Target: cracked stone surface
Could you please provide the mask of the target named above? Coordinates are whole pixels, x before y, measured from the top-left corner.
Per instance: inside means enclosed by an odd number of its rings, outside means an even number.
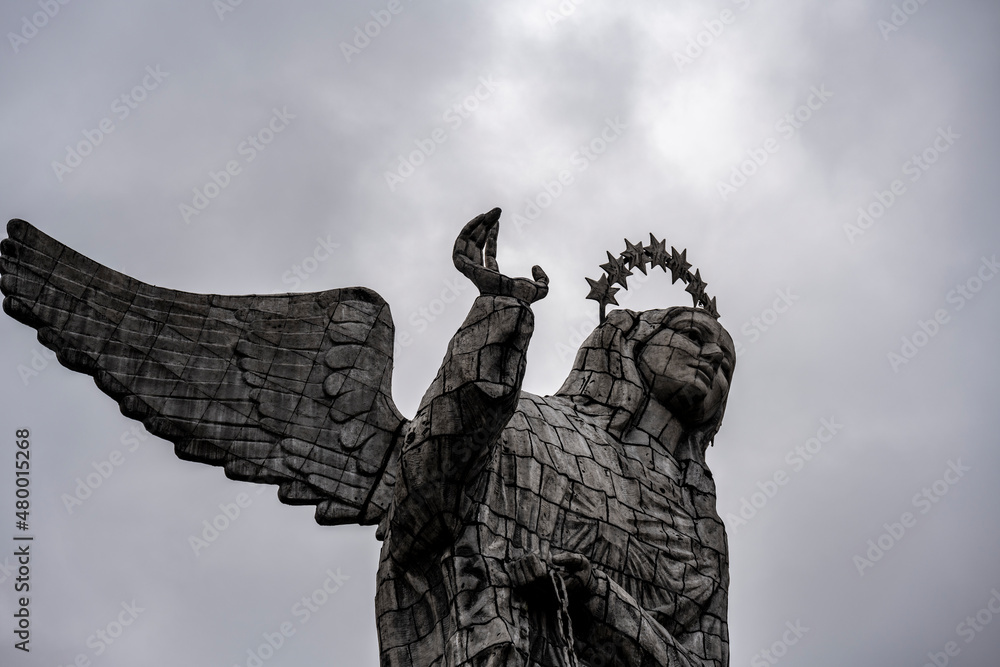
[[[541,397],[520,390],[534,321],[531,304],[546,295],[549,280],[537,266],[531,278],[511,278],[500,273],[495,256],[500,211],[496,208],[466,224],[455,244],[454,264],[481,290],[411,421],[399,414],[390,396],[394,328],[388,306],[375,292],[359,287],[304,294],[229,296],[191,294],[148,285],[99,265],[19,220],[10,221],[0,260],[5,313],[32,327],[66,367],[91,375],[98,386],[152,433],[174,443],[179,458],[223,467],[230,478],[277,485],[282,502],[315,505],[319,524],[377,524],[382,543],[375,611],[383,667],[483,665],[721,667],[728,665],[728,554],[724,527],[716,511],[716,490],[704,453],[720,427],[735,363],[734,347],[697,272],[689,283],[698,308],[610,312],[581,346],[569,376],[555,395]],[[629,243],[628,269],[667,264],[665,244],[652,237],[650,247]],[[612,272],[624,282],[625,268],[609,253]],[[673,277],[688,266],[674,248]]]

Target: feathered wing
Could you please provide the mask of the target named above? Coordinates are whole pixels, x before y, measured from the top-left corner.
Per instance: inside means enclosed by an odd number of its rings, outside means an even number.
[[[40,343],[55,351],[63,366],[93,376],[98,387],[117,401],[123,414],[142,421],[149,432],[173,442],[180,458],[224,467],[228,478],[279,485],[279,498],[287,504],[316,504],[316,519],[320,524],[377,523],[389,507],[398,454],[395,441],[404,420],[390,399],[394,328],[388,306],[376,292],[358,287],[299,294],[228,296],[195,294],[155,287],[106,268],[46,235],[22,220],[9,222],[0,261],[5,312],[37,330]]]

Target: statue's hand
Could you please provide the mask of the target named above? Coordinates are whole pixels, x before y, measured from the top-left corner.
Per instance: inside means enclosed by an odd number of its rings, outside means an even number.
[[[594,574],[594,570],[588,558],[581,554],[567,552],[553,555],[550,564],[543,561],[537,553],[531,553],[511,563],[508,568],[511,584],[514,588],[529,589],[548,584],[550,571],[558,572],[563,579],[568,593],[578,599],[588,598],[597,591],[598,578]]]
[[[453,259],[456,267],[478,287],[481,294],[514,297],[530,304],[543,298],[547,293],[549,280],[544,271],[537,265],[532,268],[533,279],[523,278],[510,278],[500,273],[496,259],[497,238],[499,227],[500,208],[495,208],[487,213],[481,214],[469,222],[460,233],[454,246]]]
[[[532,553],[510,563],[508,569],[511,585],[515,588],[527,588],[532,587],[542,582],[548,582],[548,565],[541,559],[537,553]]]
[[[594,575],[594,570],[588,558],[581,554],[567,552],[551,556],[551,562],[561,571],[567,591],[571,595],[583,598],[591,597],[596,591],[597,579]]]

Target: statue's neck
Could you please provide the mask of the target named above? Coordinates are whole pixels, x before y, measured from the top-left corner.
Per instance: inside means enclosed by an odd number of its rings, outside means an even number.
[[[648,435],[650,439],[672,457],[678,458],[678,448],[684,429],[679,420],[665,407],[654,399],[650,398],[634,426],[636,430]]]

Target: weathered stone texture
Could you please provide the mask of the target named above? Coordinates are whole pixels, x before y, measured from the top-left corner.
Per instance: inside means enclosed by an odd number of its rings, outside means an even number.
[[[316,293],[242,297],[188,294],[147,285],[94,263],[21,221],[11,221],[0,262],[5,312],[31,326],[66,366],[92,375],[99,386],[151,432],[175,443],[179,457],[225,467],[230,478],[277,484],[282,502],[315,505],[319,523],[376,523],[383,543],[375,599],[383,667],[495,665],[714,667],[728,666],[727,595],[729,554],[704,453],[720,426],[735,361],[732,341],[716,320],[715,300],[707,297],[698,271],[691,276],[683,255],[651,237],[651,246],[636,244],[605,266],[613,283],[649,263],[685,279],[699,308],[603,313],[613,293],[602,277],[602,323],[582,345],[570,375],[556,396],[539,397],[520,390],[533,323],[531,303],[546,295],[548,279],[536,266],[532,278],[509,278],[498,271],[495,256],[499,209],[471,220],[455,244],[455,265],[481,290],[412,420],[403,420],[390,399],[393,327],[387,304],[370,289],[348,288]]]

